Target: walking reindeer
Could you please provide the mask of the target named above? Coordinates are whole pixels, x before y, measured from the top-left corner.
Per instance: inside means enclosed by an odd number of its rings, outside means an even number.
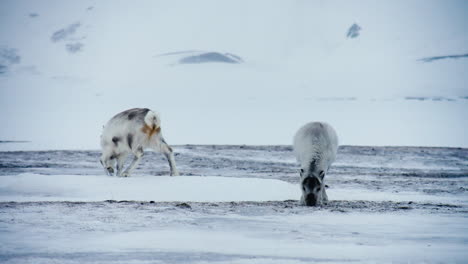
[[[338,139],[335,130],[329,124],[322,122],[312,122],[306,124],[297,131],[294,138],[293,148],[296,157],[301,166],[300,173],[300,180],[302,192],[302,196],[300,201],[302,205],[312,206],[321,205],[329,200],[326,193],[324,180],[330,166],[335,161],[338,145]]]
[[[163,153],[169,162],[171,176],[178,175],[172,149],[165,141],[161,132],[161,122],[158,114],[146,108],[133,108],[120,113],[111,118],[105,126],[101,138],[102,154],[100,160],[101,163],[109,175],[113,175],[115,162],[117,165],[117,176],[128,177],[132,171],[137,165],[144,153],[144,148],[149,148]],[[125,171],[123,171],[124,162],[130,153],[133,153],[134,159]]]

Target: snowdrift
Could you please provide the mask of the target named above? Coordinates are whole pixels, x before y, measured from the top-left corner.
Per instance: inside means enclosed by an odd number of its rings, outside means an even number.
[[[278,180],[237,178],[215,177],[188,177],[180,176],[176,177],[164,176],[137,176],[126,178],[99,176],[55,175],[23,174],[15,176],[2,176],[0,182],[0,201],[83,201],[126,200],[149,201],[182,201],[205,202],[242,201],[261,201],[297,199],[299,194],[298,186]]]
[[[301,192],[298,185],[275,179],[245,178],[205,176],[179,176],[175,177],[165,176],[134,176],[126,178],[97,175],[45,175],[30,173],[0,177],[0,202],[26,202],[59,201],[88,202],[112,200],[170,202],[232,202],[253,201],[258,202],[267,201],[299,200]],[[400,202],[409,201],[415,202],[458,203],[467,204],[467,199],[463,197],[451,196],[436,196],[414,192],[403,191],[396,193],[388,191],[379,191],[360,188],[331,186],[327,191],[330,200],[353,201],[396,201]]]

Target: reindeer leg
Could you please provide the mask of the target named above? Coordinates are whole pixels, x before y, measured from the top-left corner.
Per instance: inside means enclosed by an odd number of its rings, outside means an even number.
[[[305,206],[306,205],[305,200],[304,194],[303,196],[302,194],[299,202],[299,203],[301,206]]]
[[[114,168],[113,167],[114,161],[112,155],[104,154],[104,152],[101,156],[100,161],[101,165],[103,166],[105,171],[108,176],[113,176],[114,172]]]
[[[161,138],[161,143],[162,143],[160,148],[162,153],[164,154],[167,159],[169,163],[170,169],[170,175],[173,176],[178,176],[179,174],[178,170],[177,170],[173,152],[172,148],[167,144],[163,138]]]
[[[134,158],[132,162],[128,167],[122,174],[121,176],[124,177],[129,177],[131,172],[138,164],[140,160],[143,155],[143,150],[144,149],[140,148],[135,152],[134,153]]]
[[[326,193],[326,188],[324,187],[322,191],[322,200],[323,204],[327,204],[328,202],[328,197]]]
[[[122,172],[126,158],[127,158],[127,154],[123,154],[123,153],[117,157],[117,172],[116,176],[121,176],[123,172]]]

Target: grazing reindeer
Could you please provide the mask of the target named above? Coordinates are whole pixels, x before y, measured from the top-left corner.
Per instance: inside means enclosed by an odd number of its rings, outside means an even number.
[[[144,148],[150,148],[163,153],[167,158],[169,163],[171,176],[178,175],[172,149],[165,141],[161,132],[161,122],[159,116],[154,112],[146,108],[133,108],[120,113],[111,118],[104,128],[101,137],[102,154],[100,159],[101,163],[109,175],[114,175],[114,170],[113,166],[117,161],[117,176],[128,177],[133,169],[136,167],[144,152]],[[125,171],[122,171],[126,158],[131,153],[135,154],[132,162]]]
[[[335,131],[329,124],[322,122],[311,122],[300,128],[295,135],[293,147],[296,158],[301,165],[300,174],[302,192],[301,205],[313,206],[320,205],[328,201],[328,197],[326,193],[324,181],[325,176],[331,164],[335,161],[338,145],[338,139]]]

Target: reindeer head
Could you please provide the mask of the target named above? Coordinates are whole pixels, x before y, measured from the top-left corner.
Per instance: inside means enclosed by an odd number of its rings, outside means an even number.
[[[112,176],[114,173],[113,163],[115,162],[115,155],[111,155],[110,157],[103,154],[102,153],[100,160],[101,165],[103,166],[106,172],[109,176]]]
[[[322,193],[325,187],[324,181],[325,173],[325,169],[314,161],[313,160],[308,168],[301,168],[300,172],[301,178],[301,184],[302,194],[301,203],[307,206],[314,206],[322,204]]]

